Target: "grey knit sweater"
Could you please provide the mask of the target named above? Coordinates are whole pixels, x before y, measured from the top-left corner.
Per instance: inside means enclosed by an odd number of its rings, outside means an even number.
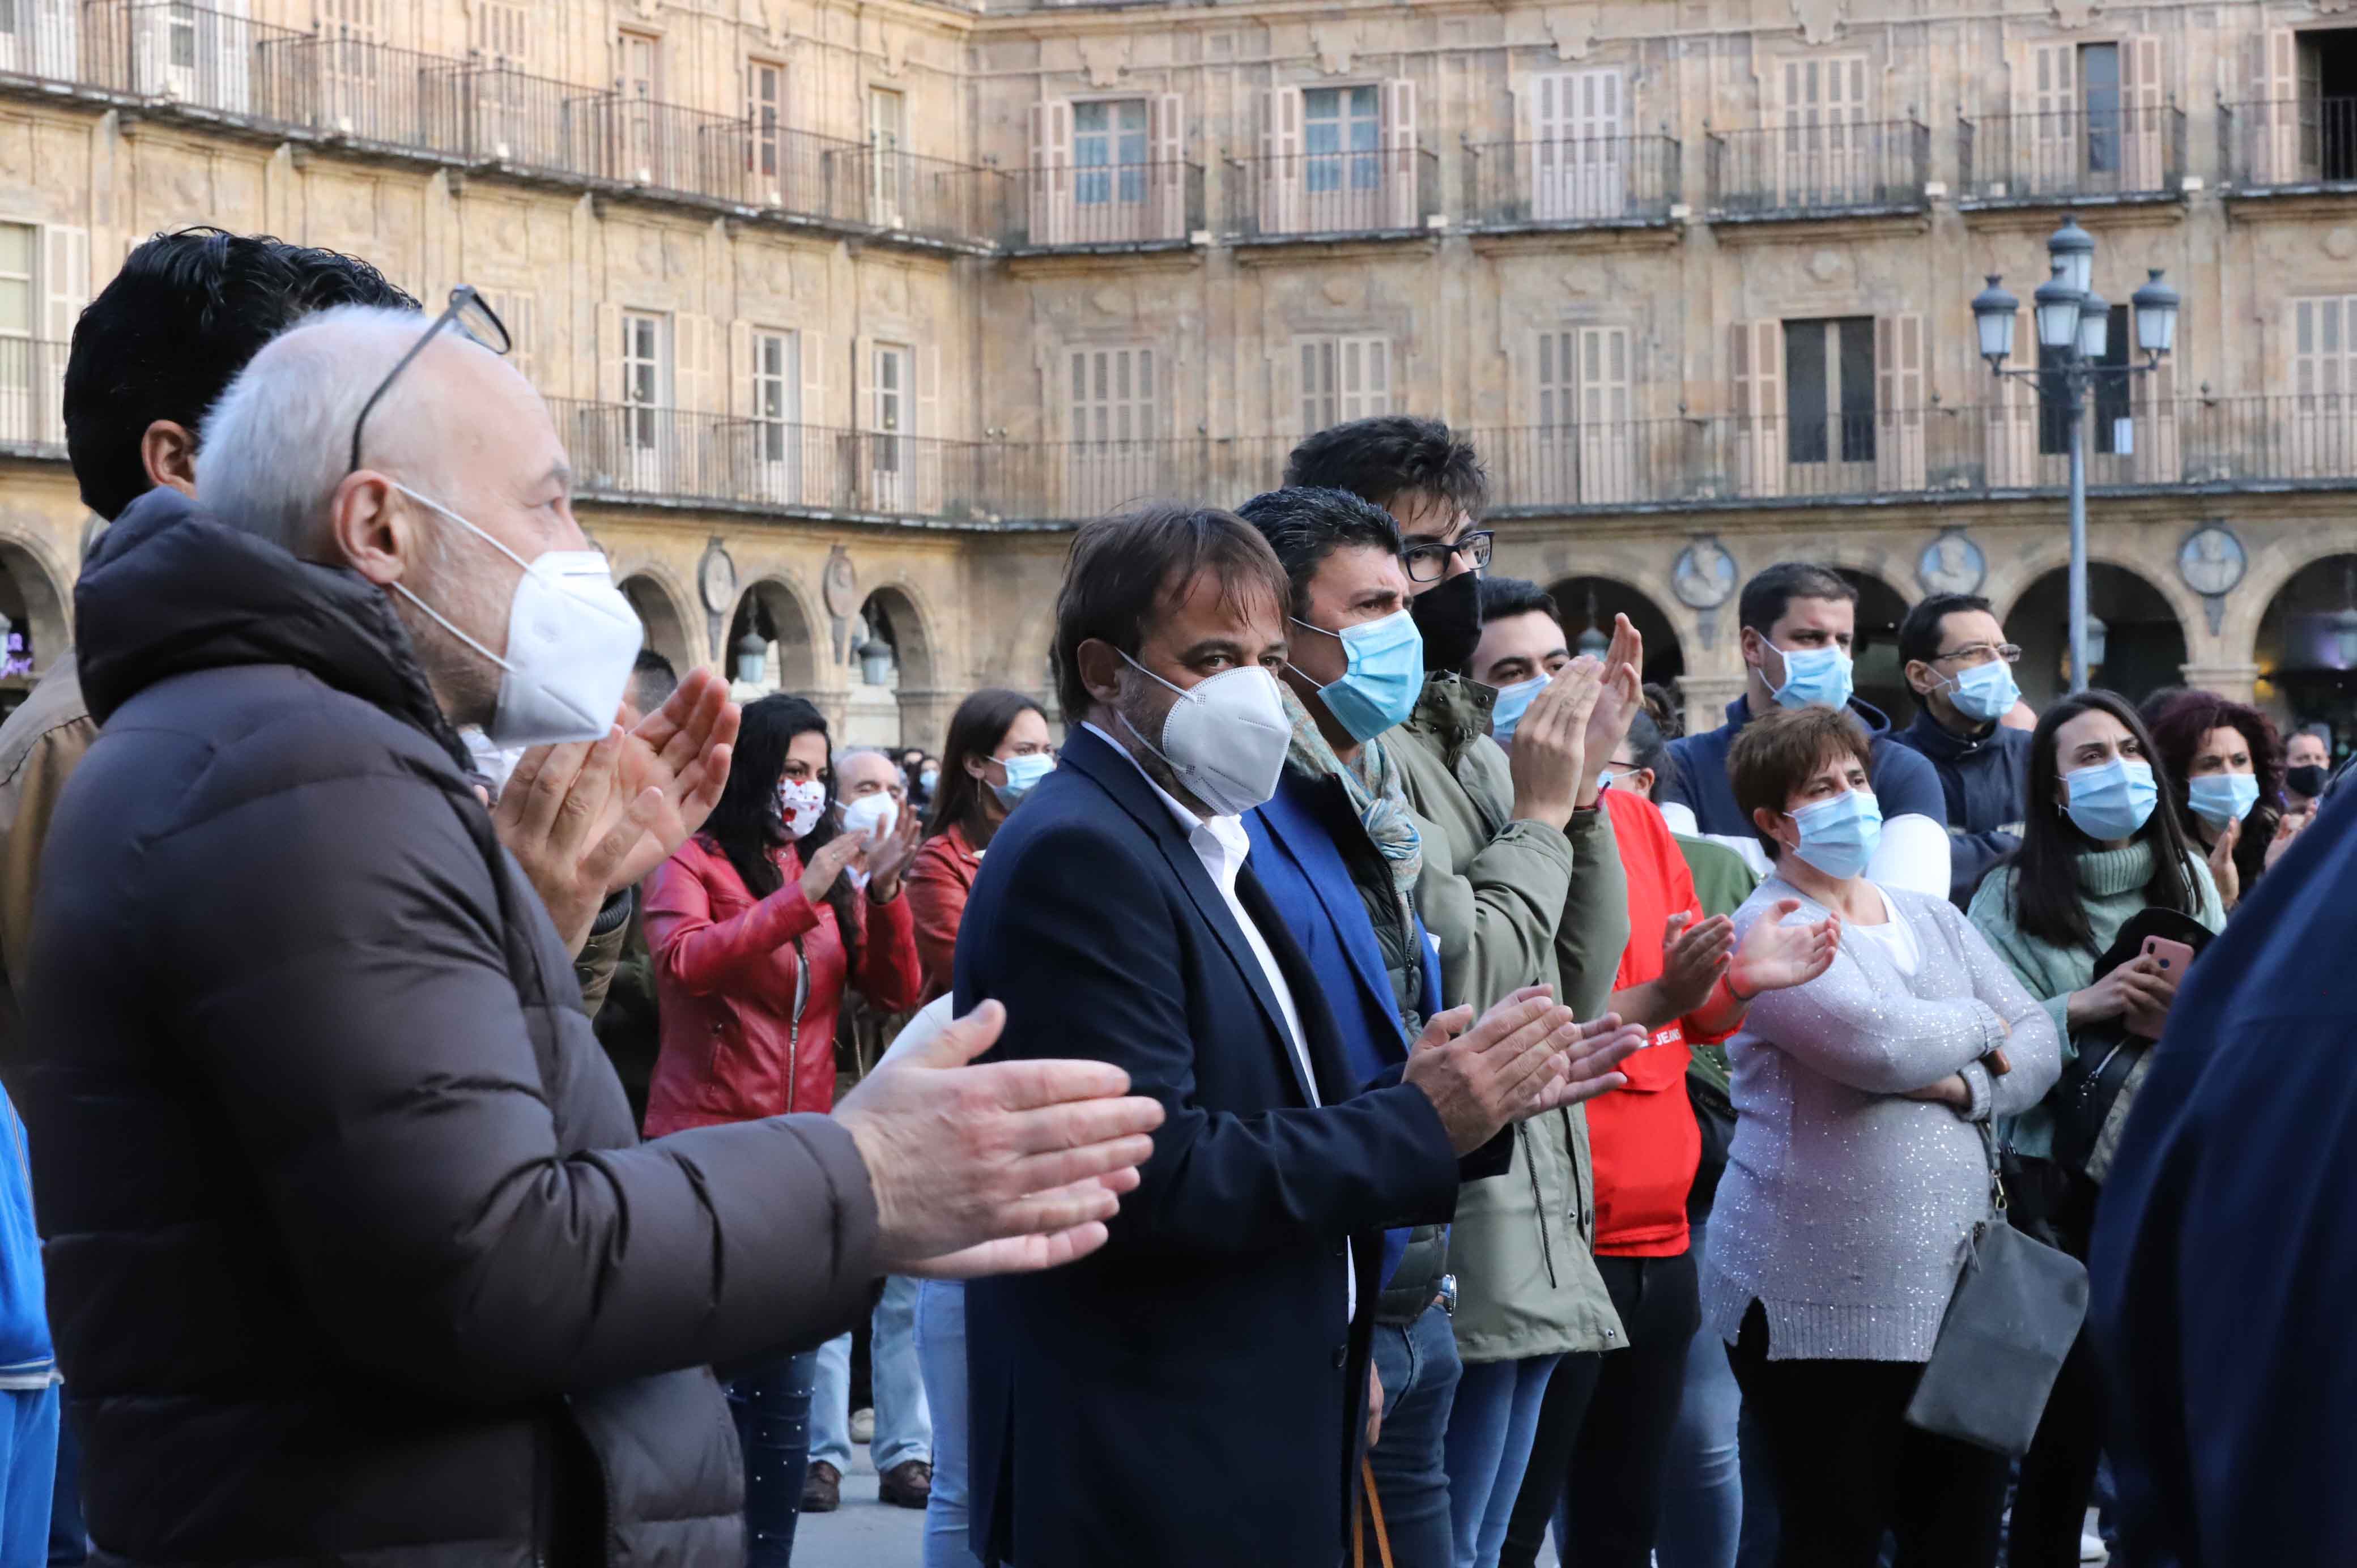
[[[1810,984],[1760,996],[1728,1048],[1738,1125],[1712,1219],[1703,1283],[1706,1326],[1731,1344],[1752,1301],[1765,1308],[1771,1359],[1927,1360],[1976,1224],[1988,1216],[1988,1164],[1975,1123],[2035,1104],[2059,1076],[2059,1045],[2051,1019],[1978,933],[1946,899],[1885,888],[1894,917],[1908,923],[1921,955],[1913,975],[1904,975],[1878,940],[1846,926],[1834,965]],[[1791,920],[1821,920],[1827,911],[1781,877],[1770,876],[1735,915],[1738,940],[1781,898],[1803,902]],[[1973,1089],[1970,1113],[1900,1097],[1960,1071]],[[2012,1070],[1994,1079],[1978,1058],[2003,1044]]]

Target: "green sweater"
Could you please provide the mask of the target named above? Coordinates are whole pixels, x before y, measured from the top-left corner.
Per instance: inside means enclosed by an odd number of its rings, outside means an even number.
[[[2129,919],[2148,905],[2144,892],[2153,872],[2153,851],[2140,840],[2118,850],[2091,850],[2079,854],[2079,882],[2085,895],[2092,940],[2085,948],[2056,948],[2026,934],[2015,923],[2012,894],[2017,869],[2002,865],[1985,878],[1968,908],[1968,917],[2033,994],[2043,1003],[2057,1028],[2065,1067],[2078,1055],[2078,1043],[2067,1023],[2069,994],[2092,983],[2095,963]],[[2000,1133],[2018,1153],[2047,1158],[2052,1150],[2052,1112],[2043,1102],[2001,1123]],[[2212,876],[2201,857],[2188,854],[2198,902],[2192,917],[2213,932],[2222,929],[2225,919]]]

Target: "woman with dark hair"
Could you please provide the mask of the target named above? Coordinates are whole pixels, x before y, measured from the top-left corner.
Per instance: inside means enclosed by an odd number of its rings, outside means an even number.
[[[2175,785],[2173,799],[2181,821],[2204,851],[2222,909],[2231,912],[2288,844],[2305,821],[2283,812],[2285,750],[2272,720],[2257,709],[2207,691],[2179,689],[2162,698],[2148,699],[2142,709],[2161,764]]]
[[[2070,696],[2047,709],[2033,734],[2028,771],[2026,823],[2019,850],[1988,874],[1970,904],[1968,917],[2042,1006],[2060,1036],[2062,1062],[2116,1044],[2124,1029],[2157,1038],[2181,976],[2144,954],[2096,978],[2098,964],[2127,922],[2149,908],[2175,910],[2213,931],[2224,924],[2218,888],[2163,795],[2184,799],[2138,714],[2115,694],[2098,690]],[[2084,1512],[2101,1449],[2102,1402],[2097,1368],[2083,1334],[2061,1369],[2021,1474],[2010,1526],[2008,1562],[2016,1568],[2079,1563]],[[2087,1173],[2055,1161],[2056,1102],[2051,1096],[2007,1122],[2005,1140],[2023,1164],[2018,1209],[2042,1213],[2065,1249],[2084,1259],[2098,1187]],[[2173,702],[2207,696],[2185,692]]]
[[[644,921],[654,964],[662,1046],[649,1090],[648,1136],[704,1125],[831,1110],[835,1079],[834,1047],[838,1004],[854,986],[880,1013],[916,1007],[920,982],[908,901],[900,897],[902,875],[917,848],[914,813],[872,839],[842,832],[835,822],[831,746],[823,716],[803,699],[777,694],[746,705],[729,780],[705,826],[650,880]],[[815,1353],[808,1351],[734,1371],[726,1387],[745,1457],[748,1568],[783,1568],[790,1560],[808,1459],[809,1413]]]
[[[1017,691],[993,687],[971,693],[952,714],[923,845],[908,873],[908,882],[928,1003],[946,996],[951,989],[958,931],[981,858],[997,828],[1022,798],[1054,768],[1049,730],[1039,703]],[[968,1542],[969,1507],[967,1387],[963,1284],[958,1281],[919,1281],[914,1342],[933,1422],[933,1458],[922,1561],[923,1568],[980,1568]],[[945,1019],[946,1001],[931,1012]]]
[[[969,695],[953,714],[921,847],[908,875],[926,1002],[950,991],[958,925],[985,848],[1014,804],[1054,767],[1051,738],[1040,704],[1019,692],[988,687]]]

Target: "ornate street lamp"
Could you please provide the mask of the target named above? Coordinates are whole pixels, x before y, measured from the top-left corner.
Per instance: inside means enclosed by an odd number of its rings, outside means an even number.
[[[1595,595],[1591,587],[1587,596],[1587,628],[1575,641],[1575,651],[1579,655],[1595,657],[1600,660],[1609,650],[1610,639],[1599,628]]]
[[[2005,363],[2013,352],[2015,299],[2000,288],[2000,274],[1988,274],[1986,287],[1971,301],[1980,353],[1995,375],[2024,378],[2066,415],[2070,470],[2069,661],[2072,692],[2087,688],[2091,668],[2104,661],[2104,628],[2089,614],[2087,585],[2085,418],[2087,394],[2097,378],[2149,374],[2173,348],[2179,300],[2156,267],[2132,297],[2136,342],[2145,362],[2106,365],[2110,305],[2092,289],[2095,242],[2074,220],[2068,217],[2047,242],[2052,275],[2033,293],[2033,306],[2043,366],[2007,370]]]
[[[748,626],[748,632],[735,643],[737,680],[747,684],[757,685],[762,681],[765,671],[768,644],[759,632]]]

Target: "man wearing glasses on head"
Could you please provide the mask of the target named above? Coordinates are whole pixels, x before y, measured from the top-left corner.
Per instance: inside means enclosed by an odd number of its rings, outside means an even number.
[[[1987,600],[1966,594],[1931,595],[1912,607],[1899,631],[1899,654],[1921,710],[1912,725],[1891,737],[1927,757],[1942,779],[1951,840],[1951,898],[1962,908],[1988,867],[2018,845],[2025,808],[2026,770],[2031,734],[2001,722],[2021,699],[2012,671],[2022,650],[2007,640]]]

